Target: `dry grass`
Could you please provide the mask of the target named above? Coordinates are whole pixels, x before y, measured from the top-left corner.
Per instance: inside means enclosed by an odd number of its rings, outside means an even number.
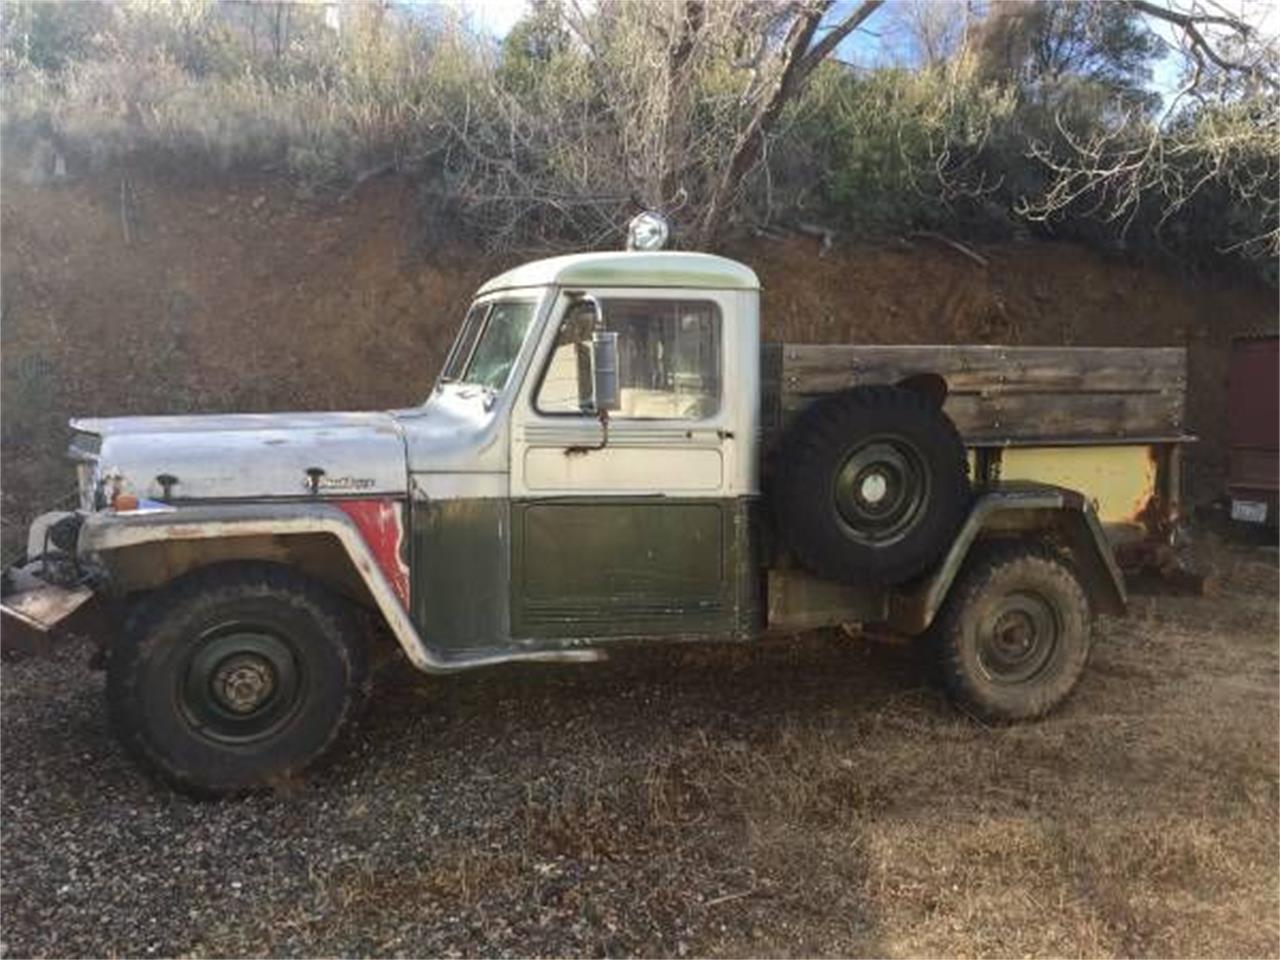
[[[701,651],[662,661],[675,674],[674,719],[635,716],[633,706],[620,704],[611,730],[608,700],[585,675],[545,689],[516,676],[474,699],[462,691],[449,694],[460,721],[499,731],[507,722],[470,717],[504,697],[515,697],[547,740],[566,735],[583,749],[569,778],[547,772],[522,782],[524,803],[505,817],[520,829],[487,846],[470,837],[406,875],[348,874],[340,880],[335,912],[347,922],[367,907],[404,917],[447,901],[479,931],[463,952],[488,953],[505,942],[490,926],[498,914],[541,915],[545,940],[525,941],[532,952],[787,955],[1276,956],[1280,949],[1277,909],[1277,678],[1275,565],[1224,551],[1230,574],[1217,599],[1138,597],[1132,619],[1105,624],[1091,673],[1069,707],[1042,724],[988,729],[948,711],[932,691],[913,686],[911,654],[902,650],[844,649],[836,639],[814,639],[762,672],[756,651]],[[834,696],[830,680],[802,676],[802,667],[831,668],[838,657],[866,658],[868,675],[850,683],[848,700]],[[661,666],[627,665],[603,684],[615,693],[630,672],[643,692]],[[730,710],[741,694],[743,715],[715,724],[716,705]],[[754,687],[768,675],[782,683],[765,698]],[[541,719],[538,708],[549,696],[564,697]],[[617,750],[635,731],[638,751]],[[529,767],[518,761],[512,775],[529,777]],[[681,731],[683,713],[698,718]]]
[[[1277,571],[1274,550],[1236,547],[1217,550],[1223,577],[1213,597],[1136,596],[1129,619],[1101,623],[1094,660],[1074,698],[1041,724],[987,728],[957,713],[925,683],[914,648],[818,635],[776,645],[628,650],[596,668],[520,667],[432,681],[390,664],[373,709],[345,755],[309,785],[240,803],[190,805],[140,777],[112,745],[102,725],[98,676],[68,665],[46,683],[49,667],[15,663],[4,670],[4,954],[25,954],[492,955],[1275,956],[1279,953]]]

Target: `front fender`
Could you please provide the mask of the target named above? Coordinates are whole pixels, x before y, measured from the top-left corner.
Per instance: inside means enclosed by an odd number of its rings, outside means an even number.
[[[372,602],[412,664],[427,673],[443,673],[514,660],[578,660],[599,659],[596,651],[496,651],[460,659],[450,659],[428,645],[413,623],[399,593],[382,569],[361,528],[359,511],[352,513],[332,502],[304,502],[185,506],[161,511],[128,514],[98,513],[87,515],[80,532],[77,552],[87,561],[110,568],[113,556],[145,545],[172,542],[217,542],[248,538],[287,538],[320,535],[332,538],[338,543],[367,590]]]
[[[435,666],[435,659],[410,621],[399,593],[379,566],[378,561],[353,517],[337,506],[327,502],[276,504],[245,504],[182,507],[162,511],[131,513],[95,513],[87,515],[79,533],[78,553],[89,561],[109,568],[115,555],[146,544],[180,541],[217,541],[254,537],[291,537],[320,534],[334,538],[340,545],[396,639],[415,666],[428,671]]]

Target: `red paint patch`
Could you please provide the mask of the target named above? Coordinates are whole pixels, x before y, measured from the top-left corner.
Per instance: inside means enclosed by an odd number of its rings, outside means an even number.
[[[381,571],[404,606],[408,609],[410,590],[409,572],[401,554],[404,534],[401,503],[392,499],[370,499],[366,500],[341,500],[332,501],[352,519],[372,553]]]

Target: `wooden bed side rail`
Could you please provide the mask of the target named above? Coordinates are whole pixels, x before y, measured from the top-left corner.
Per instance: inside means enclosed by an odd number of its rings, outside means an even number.
[[[763,420],[766,434],[775,432],[800,410],[823,395],[864,384],[892,384],[923,375],[940,376],[949,388],[944,407],[969,445],[990,445],[1057,442],[1083,443],[1185,438],[1186,349],[1182,348],[1032,347],[989,345],[937,346],[884,346],[797,344],[765,344],[762,349]]]

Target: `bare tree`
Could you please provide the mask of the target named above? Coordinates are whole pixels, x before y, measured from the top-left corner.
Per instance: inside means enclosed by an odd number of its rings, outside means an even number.
[[[1194,65],[1192,82],[1197,85],[1203,77],[1207,62],[1228,75],[1240,77],[1271,90],[1280,89],[1280,81],[1277,77],[1277,52],[1275,38],[1262,36],[1259,30],[1247,20],[1243,13],[1231,13],[1222,5],[1214,1],[1178,3],[1174,0],[1158,3],[1151,0],[1123,0],[1128,6],[1150,17],[1177,27],[1181,35],[1181,49]]]
[[[965,0],[901,0],[892,7],[893,26],[905,37],[911,61],[925,67],[936,67],[952,59],[964,46],[972,12],[971,4]]]
[[[833,0],[684,0],[668,3],[632,3],[606,0],[587,10],[570,0],[555,8],[573,42],[542,67],[534,87],[510,90],[500,82],[490,89],[491,102],[466,104],[446,116],[457,145],[449,161],[457,174],[455,194],[482,223],[494,244],[508,247],[522,237],[550,241],[563,232],[601,243],[620,232],[637,205],[667,210],[688,226],[683,241],[699,246],[712,245],[721,235],[745,183],[765,163],[787,106],[798,98],[816,67],[881,5],[882,0],[863,0],[828,24]]]
[[[708,245],[722,227],[730,204],[740,190],[748,174],[764,159],[769,137],[774,131],[786,105],[798,96],[814,70],[842,41],[861,25],[882,5],[883,0],[861,0],[819,40],[815,39],[825,15],[832,6],[831,0],[811,0],[796,7],[782,43],[778,47],[766,69],[756,72],[760,81],[747,90],[756,105],[740,134],[707,203],[698,227],[697,239],[701,245]]]
[[[1257,231],[1234,245],[1248,255],[1280,255],[1280,128],[1280,51],[1275,38],[1263,36],[1255,25],[1215,2],[1157,3],[1150,0],[1124,0],[1132,8],[1157,21],[1172,25],[1187,65],[1183,87],[1171,96],[1159,120],[1146,121],[1129,113],[1112,126],[1083,135],[1067,128],[1059,116],[1057,127],[1066,151],[1041,143],[1032,144],[1030,152],[1052,172],[1051,184],[1041,197],[1023,202],[1020,213],[1034,220],[1046,221],[1064,214],[1097,216],[1128,229],[1146,203],[1158,204],[1157,226],[1162,225],[1210,188],[1259,213]]]

